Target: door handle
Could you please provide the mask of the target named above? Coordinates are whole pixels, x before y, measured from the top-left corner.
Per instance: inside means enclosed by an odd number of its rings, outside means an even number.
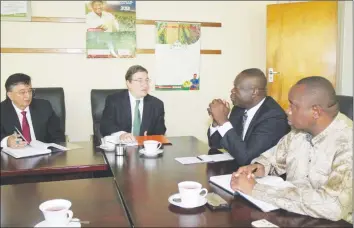
[[[274,80],[274,76],[275,74],[279,74],[280,72],[273,71],[275,70],[273,68],[269,68],[268,71],[268,82],[273,82]]]

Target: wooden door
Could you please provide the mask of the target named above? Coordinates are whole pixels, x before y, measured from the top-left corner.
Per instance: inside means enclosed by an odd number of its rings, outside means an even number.
[[[314,1],[310,2],[285,3],[267,5],[267,60],[266,64],[267,68],[268,90],[268,95],[272,96],[285,110],[288,106],[288,94],[290,87],[296,83],[299,79],[309,76],[323,76],[329,79],[335,87],[337,50],[337,37],[338,5],[336,1]],[[271,67],[274,71],[273,78],[269,71]]]

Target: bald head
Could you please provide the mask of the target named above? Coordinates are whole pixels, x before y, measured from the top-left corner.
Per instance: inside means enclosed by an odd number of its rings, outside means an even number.
[[[295,84],[299,86],[304,86],[303,93],[304,91],[304,95],[311,104],[312,105],[319,105],[324,111],[337,113],[338,112],[338,108],[336,94],[335,90],[331,82],[325,78],[320,76],[310,76],[312,77],[307,77],[302,79]]]

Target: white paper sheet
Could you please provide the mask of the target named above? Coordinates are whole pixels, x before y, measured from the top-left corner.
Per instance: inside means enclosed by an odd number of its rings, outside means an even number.
[[[259,178],[255,178],[258,183],[279,187],[279,188],[294,187],[294,185],[288,181],[284,181],[282,178],[274,176],[265,176],[267,177]],[[233,174],[229,174],[225,175],[222,175],[210,177],[210,182],[220,187],[228,192],[235,195],[235,191],[232,190],[230,185],[231,179],[231,175]],[[273,205],[263,201],[254,198],[239,191],[236,192],[239,193],[239,194],[249,201],[262,210],[262,211],[267,212],[274,210],[279,209],[279,208]]]
[[[199,159],[196,157],[181,157],[179,158],[175,158],[175,160],[176,160],[182,164],[186,165],[189,164],[204,163],[206,162]]]

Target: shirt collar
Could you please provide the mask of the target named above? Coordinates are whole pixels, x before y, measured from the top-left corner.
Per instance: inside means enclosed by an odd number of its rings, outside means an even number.
[[[265,99],[264,97],[263,100],[260,101],[257,105],[253,107],[248,110],[245,110],[245,113],[246,111],[248,116],[253,116],[258,110],[263,103],[264,103]]]
[[[141,102],[142,104],[144,97],[140,98],[141,99],[136,99],[131,93],[128,89],[129,99],[130,99],[130,103],[135,105],[136,104],[136,100],[140,100],[140,104]]]
[[[22,112],[22,110],[17,107],[11,100],[13,106],[15,110],[18,115],[22,115]],[[25,110],[23,110],[24,111],[26,111],[27,114],[29,111],[29,107],[28,105],[25,109]]]
[[[318,143],[321,143],[326,137],[329,133],[331,131],[337,127],[339,122],[342,117],[340,112],[339,111],[337,115],[334,119],[323,131],[314,137],[312,135],[308,134],[306,136],[307,140],[311,142],[314,145]]]

